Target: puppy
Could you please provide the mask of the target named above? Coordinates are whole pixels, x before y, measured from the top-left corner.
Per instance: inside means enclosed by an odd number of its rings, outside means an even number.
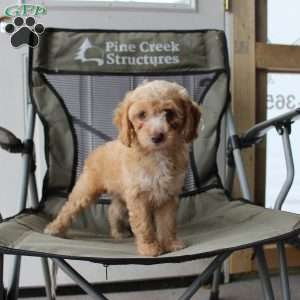
[[[101,146],[91,153],[85,162],[84,168],[67,201],[55,220],[46,227],[45,232],[54,235],[59,235],[65,232],[79,212],[93,203],[103,193],[109,193],[113,199],[109,209],[109,221],[112,238],[119,239],[128,236],[130,228],[135,237],[138,253],[145,256],[157,256],[164,252],[176,251],[185,247],[184,243],[176,238],[176,215],[178,196],[182,189],[188,162],[188,145],[197,135],[197,130],[201,115],[199,106],[191,100],[185,88],[175,83],[159,80],[145,82],[134,90],[127,93],[124,100],[120,103],[115,112],[114,122],[119,131],[118,139]]]

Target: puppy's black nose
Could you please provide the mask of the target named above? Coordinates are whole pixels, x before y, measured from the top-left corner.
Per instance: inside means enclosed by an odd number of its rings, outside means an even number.
[[[155,134],[152,138],[152,142],[155,144],[158,144],[162,142],[163,141],[165,136],[164,135],[163,133],[157,133],[159,134]]]

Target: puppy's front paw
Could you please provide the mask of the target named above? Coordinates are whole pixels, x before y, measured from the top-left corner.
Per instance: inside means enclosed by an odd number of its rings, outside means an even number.
[[[175,239],[177,240],[169,241],[168,243],[164,243],[164,251],[169,252],[179,251],[180,250],[185,248],[186,246],[186,244],[181,240]]]
[[[138,252],[140,255],[147,256],[151,256],[155,257],[160,255],[162,252],[162,250],[158,242],[154,242],[150,243],[139,243],[138,246]]]
[[[64,235],[64,230],[63,230],[58,226],[54,223],[53,222],[49,224],[48,225],[44,230],[44,233],[50,235],[61,237],[65,236]]]

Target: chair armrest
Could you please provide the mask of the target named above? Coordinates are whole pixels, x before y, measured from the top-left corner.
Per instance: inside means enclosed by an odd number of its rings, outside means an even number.
[[[267,120],[257,124],[251,128],[244,134],[241,136],[240,140],[242,147],[247,147],[258,143],[262,141],[267,132],[275,127],[276,128],[280,128],[285,125],[290,124],[297,120],[298,119],[300,119],[300,108],[298,108],[290,112],[286,113],[285,113],[269,120]]]
[[[12,153],[23,153],[24,151],[24,145],[21,140],[16,137],[13,133],[6,129],[2,127],[0,127],[0,148]]]

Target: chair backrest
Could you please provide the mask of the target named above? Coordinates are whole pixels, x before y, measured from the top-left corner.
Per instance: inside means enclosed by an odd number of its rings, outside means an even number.
[[[194,100],[202,105],[202,121],[199,127],[199,136],[191,147],[189,168],[182,196],[196,193],[221,186],[216,160],[220,131],[221,118],[229,99],[229,74],[227,50],[224,32],[213,30],[173,31],[128,31],[82,30],[48,28],[41,37],[38,47],[30,49],[30,91],[35,108],[43,124],[45,132],[45,151],[48,170],[44,182],[44,200],[49,195],[65,195],[69,192],[82,168],[84,160],[93,149],[109,140],[116,138],[116,130],[112,123],[113,112],[116,106],[123,98],[127,91],[133,89],[144,80],[164,79],[177,82],[186,88]]]

